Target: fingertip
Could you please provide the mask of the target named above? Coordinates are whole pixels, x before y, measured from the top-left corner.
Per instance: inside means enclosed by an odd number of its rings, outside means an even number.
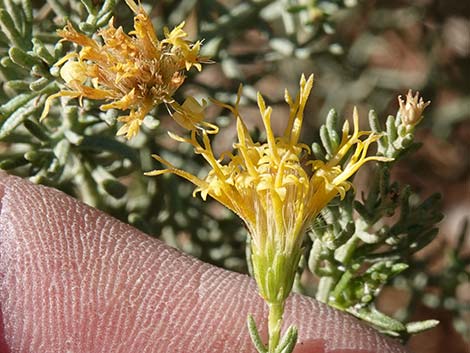
[[[1,304],[0,307],[0,353],[10,353],[10,350],[6,342],[5,338],[4,325],[2,309]],[[3,182],[6,177],[8,177],[8,176],[4,171],[0,170],[0,213],[1,215],[2,207],[2,200],[5,193],[5,187]],[[0,235],[1,237],[2,230],[0,227]],[[2,273],[0,273],[0,280],[2,276]]]
[[[2,200],[5,192],[4,181],[5,178],[9,176],[4,172],[5,171],[0,170],[0,212],[1,214],[2,206]]]
[[[6,342],[5,337],[4,328],[4,324],[2,311],[1,304],[0,307],[0,353],[9,353],[11,352],[9,347]],[[1,184],[0,186],[1,188]]]
[[[172,352],[253,352],[245,324],[247,313],[252,313],[260,324],[267,313],[253,283],[247,277],[224,271],[196,261],[137,231],[52,189],[36,186],[26,181],[0,172],[0,195],[5,194],[0,219],[0,313],[5,321],[0,323],[0,353],[21,352],[54,353],[67,351],[72,342],[82,352],[101,352],[95,345],[98,336],[110,352],[129,352],[146,351],[155,353]],[[404,353],[404,349],[360,324],[357,320],[333,310],[325,305],[298,295],[292,295],[286,306],[286,326],[296,324],[300,338],[293,353]],[[54,335],[60,331],[74,337],[73,341],[66,340],[63,335]],[[21,351],[17,347],[24,345],[30,348]],[[200,342],[199,349],[194,349],[195,342]],[[22,305],[18,298],[30,306]],[[10,348],[5,344],[4,333]],[[27,337],[20,343],[20,336]]]

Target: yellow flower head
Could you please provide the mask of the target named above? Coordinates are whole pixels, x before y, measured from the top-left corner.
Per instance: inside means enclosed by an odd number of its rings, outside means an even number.
[[[359,131],[357,110],[354,111],[354,129],[350,135],[348,122],[344,123],[341,143],[332,159],[327,162],[309,159],[310,151],[308,146],[299,142],[304,109],[313,84],[313,75],[307,81],[303,75],[300,82],[300,93],[294,101],[286,90],[285,97],[290,109],[290,116],[283,136],[275,137],[271,127],[271,107],[266,107],[263,97],[258,93],[258,105],[266,132],[267,142],[261,143],[252,140],[238,111],[238,100],[235,107],[223,105],[232,111],[237,118],[238,142],[234,144],[234,153],[226,152],[219,159],[214,156],[208,134],[203,132],[200,139],[194,130],[190,138],[186,139],[170,134],[174,139],[192,144],[196,153],[202,155],[212,168],[206,177],[202,179],[174,167],[167,161],[157,155],[153,157],[169,167],[147,173],[147,175],[158,175],[166,173],[173,173],[182,176],[197,185],[195,193],[200,192],[203,199],[209,195],[230,209],[243,219],[252,238],[253,259],[255,272],[262,296],[269,301],[279,300],[271,296],[287,296],[291,288],[300,253],[304,233],[314,217],[338,194],[343,197],[352,184],[347,180],[368,160],[389,160],[382,157],[366,157],[369,146],[381,136],[372,133]],[[275,271],[270,275],[283,277],[279,281],[263,280],[267,271],[261,267],[283,268],[282,272]],[[273,290],[272,283],[282,283],[282,289]],[[345,161],[346,155],[351,156]]]
[[[129,112],[128,115],[121,116],[117,119],[125,124],[116,133],[130,138],[136,135],[145,116],[154,106],[164,103],[183,114],[184,106],[177,105],[172,96],[185,80],[184,72],[194,67],[201,72],[201,63],[208,62],[199,56],[200,42],[192,43],[187,40],[187,34],[183,31],[184,22],[171,31],[164,29],[165,39],[159,41],[149,17],[142,7],[131,0],[125,0],[135,14],[134,23],[134,30],[126,34],[121,27],[115,29],[112,18],[107,27],[99,31],[98,35],[102,38],[100,42],[81,34],[69,22],[63,30],[58,31],[59,36],[82,47],[79,52],[69,54],[57,62],[55,66],[61,66],[60,75],[68,88],[48,97],[41,119],[47,116],[52,100],[58,97],[84,98],[96,100],[108,100],[107,104],[100,105],[102,110],[116,109]],[[196,121],[190,128],[197,128]]]
[[[424,109],[431,103],[430,101],[424,102],[423,98],[419,96],[419,91],[413,96],[412,92],[413,91],[409,90],[406,97],[406,102],[400,95],[398,98],[399,106],[399,110],[398,114],[401,118],[402,122],[406,125],[413,126],[417,125],[422,119]]]

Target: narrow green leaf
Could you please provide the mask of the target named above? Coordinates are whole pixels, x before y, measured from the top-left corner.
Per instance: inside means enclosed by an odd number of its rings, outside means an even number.
[[[24,155],[24,158],[29,161],[34,163],[44,159],[45,158],[51,157],[52,155],[50,151],[40,150],[29,150],[31,151],[27,151]]]
[[[25,39],[30,43],[33,35],[33,12],[32,7],[31,0],[21,0],[21,4],[23,12],[24,20],[23,26],[24,25],[23,31]]]
[[[61,140],[61,141],[57,143],[53,150],[54,154],[57,158],[61,165],[65,165],[67,161],[69,155],[70,149],[70,144],[68,140],[64,139]]]
[[[106,179],[101,183],[105,191],[110,195],[117,199],[121,198],[125,195],[127,191],[127,187],[116,179]]]
[[[321,161],[326,161],[326,157],[322,148],[319,143],[313,143],[311,147],[312,147],[312,151],[316,159],[323,160]]]
[[[101,17],[104,16],[106,17],[108,14],[112,12],[116,4],[116,0],[105,0],[98,13],[97,16],[101,21]]]
[[[5,87],[6,89],[10,89],[16,91],[25,91],[29,90],[29,88],[30,82],[23,80],[11,80],[5,83]]]
[[[401,322],[390,317],[382,313],[375,309],[371,308],[365,308],[358,310],[352,310],[352,313],[356,315],[359,318],[369,322],[381,329],[389,331],[398,332],[402,332],[406,331],[406,327]]]
[[[376,133],[381,133],[383,130],[376,112],[374,111],[376,110],[370,110],[368,115],[369,125],[370,126],[372,131]]]
[[[6,104],[0,107],[0,141],[7,136],[30,115],[38,108],[35,103],[32,99],[34,96],[30,94],[24,94],[17,97],[11,100]]]
[[[392,143],[398,138],[397,129],[394,123],[394,119],[396,119],[392,116],[390,116],[387,118],[386,125],[386,130],[389,141],[389,143]]]
[[[91,174],[95,182],[103,187],[104,191],[115,198],[120,198],[124,196],[127,191],[127,187],[120,182],[111,174],[104,168],[100,166],[96,166],[91,170]]]
[[[332,144],[330,140],[330,136],[328,130],[328,128],[324,125],[323,124],[320,128],[320,136],[322,144],[327,153],[327,157],[329,157],[333,156],[334,152],[335,152],[333,148]]]
[[[47,176],[60,174],[63,168],[63,165],[59,162],[57,158],[52,158],[50,163],[47,169],[47,174],[49,175]]]
[[[53,64],[57,61],[54,57],[45,46],[43,42],[36,38],[32,39],[34,53],[43,60],[50,66],[55,65]]]
[[[33,76],[42,77],[46,77],[50,76],[49,72],[49,68],[41,62],[40,64],[34,65],[31,69],[31,75]]]
[[[92,177],[89,171],[90,167],[86,165],[82,165],[77,175],[75,184],[79,192],[81,200],[89,205],[95,207],[100,204],[102,198],[99,194],[97,189],[98,189],[95,181]]]
[[[22,29],[23,27],[24,20],[22,15],[24,15],[21,10],[21,9],[14,1],[10,0],[3,0],[3,1],[5,8],[11,17],[16,28],[18,29]]]
[[[0,42],[1,46],[5,48],[8,47],[9,47],[9,41],[5,34],[0,30]]]
[[[64,133],[65,136],[70,143],[77,146],[82,144],[83,141],[85,137],[71,130],[65,130]]]
[[[5,77],[5,81],[17,79],[19,77],[25,77],[30,76],[28,70],[26,70],[21,67],[20,67],[13,62],[9,56],[6,56],[0,59],[0,69],[4,77]]]
[[[46,141],[50,140],[50,138],[45,132],[45,127],[40,125],[33,121],[29,119],[28,119],[24,121],[24,125],[27,130],[35,137],[41,141]]]
[[[432,228],[432,229],[420,235],[420,238],[414,243],[410,246],[413,248],[413,252],[415,252],[421,249],[422,249],[430,243],[437,235],[440,229],[436,228]]]
[[[252,316],[250,315],[249,314],[247,322],[249,334],[252,341],[255,347],[259,353],[268,353],[268,351],[267,347],[263,344],[254,320]]]
[[[83,139],[80,145],[80,149],[87,150],[92,150],[101,152],[104,151],[108,151],[113,153],[122,158],[126,158],[132,161],[133,164],[138,165],[140,164],[138,155],[136,151],[128,145],[120,142],[116,139],[103,136],[93,136],[83,136]]]
[[[58,58],[62,56],[63,56],[64,52],[63,42],[58,42],[54,45],[53,56]]]
[[[298,333],[297,328],[294,326],[290,326],[287,331],[283,338],[282,338],[280,343],[275,351],[277,353],[292,353],[295,347],[297,341]]]
[[[0,9],[0,27],[3,32],[6,36],[12,45],[26,50],[30,48],[30,44],[22,37],[20,33],[16,27],[12,18],[8,12],[4,9]]]
[[[440,322],[437,320],[426,320],[424,321],[414,322],[410,322],[406,324],[406,329],[407,333],[412,334],[414,334],[422,332],[433,328],[437,326]]]
[[[326,120],[326,126],[328,130],[329,140],[331,144],[333,150],[336,151],[341,141],[340,140],[340,136],[338,133],[338,117],[336,111],[332,108],[328,113]]]
[[[88,33],[92,33],[96,31],[96,25],[91,23],[83,22],[82,21],[79,25],[79,29],[83,32]]]
[[[347,264],[353,255],[353,254],[356,249],[359,240],[356,234],[355,234],[347,240],[347,242],[337,248],[334,253],[334,258],[338,261],[344,264]]]
[[[25,165],[29,163],[24,157],[22,153],[14,156],[10,156],[6,157],[0,155],[0,169],[7,170],[14,169],[21,166]]]
[[[33,13],[31,0],[21,0],[21,3],[24,15],[25,15],[25,20],[28,22],[32,22],[33,20]]]
[[[335,284],[335,278],[333,278],[331,273],[330,272],[330,276],[326,276],[326,274],[321,275],[320,270],[316,272],[317,276],[319,274],[321,278],[320,279],[317,291],[315,298],[319,301],[324,303],[328,303],[328,301],[332,289]]]
[[[314,239],[308,260],[308,266],[311,272],[315,273],[320,261],[321,252],[322,248],[321,244],[321,240],[317,239]]]
[[[29,87],[31,91],[35,91],[39,92],[45,88],[50,82],[50,80],[43,77],[41,77],[35,81],[31,83],[30,83]]]
[[[409,129],[408,129],[406,125],[402,124],[400,124],[397,128],[397,130],[398,136],[403,137],[407,134]]]
[[[91,0],[80,0],[80,1],[84,6],[88,13],[95,16],[97,11],[93,5]]]
[[[106,12],[102,15],[99,18],[96,22],[96,26],[99,28],[100,28],[104,26],[108,23],[110,19],[113,15],[113,12],[109,11],[107,12]]]

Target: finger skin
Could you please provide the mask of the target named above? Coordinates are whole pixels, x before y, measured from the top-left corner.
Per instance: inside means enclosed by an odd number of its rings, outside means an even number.
[[[265,334],[266,307],[257,294],[254,282],[246,276],[233,273],[200,262],[136,230],[57,191],[0,173],[0,196],[3,196],[0,208],[0,353],[116,353],[173,353],[177,352],[212,353],[254,353],[246,328],[246,316],[251,313]],[[286,311],[286,326],[294,322],[299,328],[299,342],[295,353],[367,353],[402,353],[406,350],[395,342],[378,334],[357,320],[306,297],[294,295],[288,301]]]

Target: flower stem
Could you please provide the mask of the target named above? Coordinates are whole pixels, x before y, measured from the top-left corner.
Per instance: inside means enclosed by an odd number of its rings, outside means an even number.
[[[284,302],[280,303],[279,302],[275,303],[268,303],[269,308],[268,325],[268,334],[269,338],[268,345],[268,349],[269,353],[274,353],[276,349],[279,344],[281,334],[282,318],[283,313],[284,309]]]

